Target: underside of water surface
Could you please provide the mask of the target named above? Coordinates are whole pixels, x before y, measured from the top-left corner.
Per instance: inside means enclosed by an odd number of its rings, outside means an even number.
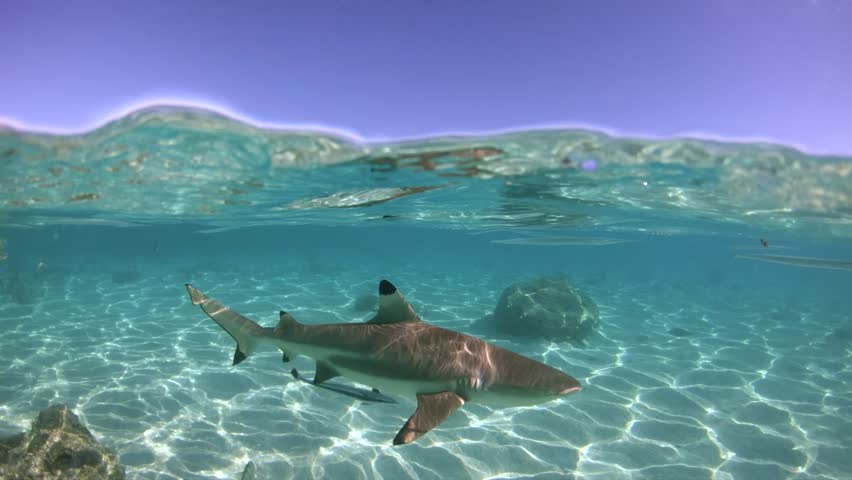
[[[852,158],[812,156],[782,145],[731,143],[693,139],[656,140],[619,138],[589,130],[548,130],[370,143],[327,133],[268,130],[198,109],[159,107],[137,111],[82,135],[51,135],[0,128],[0,347],[8,359],[0,368],[0,436],[22,431],[39,410],[58,402],[69,404],[102,443],[116,451],[130,478],[238,478],[247,461],[255,462],[259,478],[311,478],[843,479],[852,476],[852,247]],[[377,295],[380,279],[392,280],[425,321],[484,339],[567,372],[581,382],[583,391],[534,407],[500,409],[468,403],[414,444],[393,448],[391,440],[417,405],[412,397],[391,405],[370,405],[293,380],[293,366],[310,378],[315,366],[306,356],[285,364],[271,347],[232,367],[233,340],[188,301],[185,282],[265,326],[274,326],[283,308],[303,323],[358,322],[371,317],[358,299]],[[482,328],[504,289],[519,281],[552,276],[566,279],[594,301],[601,315],[597,331],[580,344],[559,338],[517,337]]]
[[[528,226],[607,231],[641,231],[653,234],[714,233],[719,230],[773,229],[794,235],[849,238],[852,209],[852,161],[838,157],[814,157],[780,145],[720,143],[695,139],[651,140],[617,138],[589,130],[522,131],[485,137],[447,137],[368,145],[342,137],[319,133],[264,130],[203,110],[160,107],[137,111],[84,135],[56,136],[0,129],[0,205],[7,222],[29,225],[88,222],[124,224],[192,221],[226,227],[260,224],[358,224],[392,218],[444,228],[473,229]]]

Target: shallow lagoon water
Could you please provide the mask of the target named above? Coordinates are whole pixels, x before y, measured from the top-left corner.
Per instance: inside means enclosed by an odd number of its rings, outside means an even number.
[[[117,451],[131,478],[237,478],[249,459],[256,464],[259,478],[318,478],[841,479],[852,475],[852,301],[848,296],[852,272],[753,260],[744,254],[849,260],[849,182],[827,181],[826,168],[841,176],[849,160],[811,158],[782,148],[710,145],[700,152],[650,143],[642,149],[613,146],[614,139],[528,134],[528,138],[455,139],[386,146],[361,146],[340,141],[329,161],[274,167],[269,159],[307,158],[318,143],[290,144],[293,154],[262,157],[273,142],[249,127],[237,128],[196,112],[191,128],[195,150],[187,154],[186,126],[168,115],[130,117],[80,139],[34,137],[12,132],[4,135],[3,199],[1,232],[8,258],[0,263],[0,346],[8,359],[0,368],[0,434],[21,431],[39,410],[59,401],[70,405],[103,443]],[[582,392],[536,407],[493,409],[468,403],[443,424],[411,445],[393,448],[391,439],[416,406],[414,399],[400,398],[396,405],[368,405],[296,382],[288,371],[294,366],[309,377],[315,366],[303,356],[286,365],[272,348],[231,367],[232,340],[188,301],[183,286],[187,282],[261,324],[274,325],[280,308],[306,323],[361,321],[370,316],[355,304],[384,278],[393,281],[426,321],[481,337],[566,371],[584,384]],[[495,308],[501,290],[519,280],[554,274],[565,276],[595,299],[601,311],[600,331],[582,346],[556,339],[525,339],[496,335],[477,323]],[[486,145],[509,153],[473,161],[468,154],[411,157],[411,152]],[[596,171],[569,168],[563,159],[598,154]],[[142,169],[132,166],[144,145],[149,145]],[[161,178],[137,191],[133,178]],[[124,144],[125,154],[110,156],[110,142]],[[783,167],[789,163],[801,174],[795,183]],[[552,152],[537,160],[523,151]],[[242,154],[229,157],[223,153],[238,146]]]

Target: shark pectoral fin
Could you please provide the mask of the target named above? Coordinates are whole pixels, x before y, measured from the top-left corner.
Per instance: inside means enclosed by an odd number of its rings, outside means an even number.
[[[366,322],[370,324],[386,324],[406,322],[419,322],[420,320],[412,308],[393,284],[386,280],[382,280],[379,285],[379,306],[378,311],[375,316]]]
[[[454,392],[443,392],[432,394],[421,394],[417,395],[418,406],[415,412],[408,420],[393,440],[394,445],[406,444],[411,442],[423,435],[447,419],[453,412],[464,404],[464,400]]]
[[[332,378],[339,376],[339,373],[327,364],[321,362],[317,362],[315,375],[313,383],[318,384],[322,383]]]
[[[241,351],[239,346],[237,346],[234,353],[232,366],[234,366],[240,363],[246,359],[247,358],[246,354]]]

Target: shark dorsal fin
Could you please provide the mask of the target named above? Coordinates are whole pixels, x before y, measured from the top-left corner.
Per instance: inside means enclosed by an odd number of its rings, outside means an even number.
[[[419,318],[415,313],[412,308],[393,284],[386,280],[382,280],[379,285],[379,306],[377,314],[366,323],[375,324],[386,324],[406,322],[420,322]]]
[[[292,328],[301,325],[290,314],[282,310],[279,313],[279,322],[276,327],[274,331],[278,332]]]

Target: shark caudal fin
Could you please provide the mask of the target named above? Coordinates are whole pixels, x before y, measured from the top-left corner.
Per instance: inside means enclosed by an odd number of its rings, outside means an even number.
[[[199,305],[203,311],[230,335],[238,343],[233,358],[233,365],[237,365],[253,353],[257,344],[262,338],[270,335],[272,329],[264,328],[251,320],[231,310],[214,300],[207,297],[200,291],[189,284],[185,285],[193,305]]]

